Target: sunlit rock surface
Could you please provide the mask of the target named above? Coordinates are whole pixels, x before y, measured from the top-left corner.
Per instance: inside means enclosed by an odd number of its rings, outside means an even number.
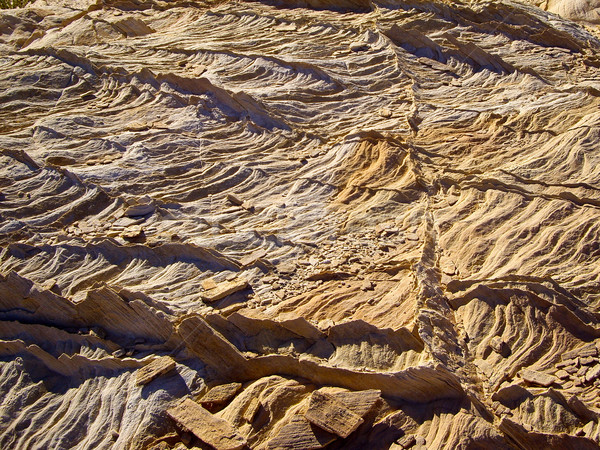
[[[23,9],[0,12],[0,445],[1,449],[57,448],[243,448],[544,448],[597,449],[600,442],[600,53],[598,4],[592,1],[500,2],[282,0],[278,2],[167,2],[147,0],[83,2],[39,0]]]

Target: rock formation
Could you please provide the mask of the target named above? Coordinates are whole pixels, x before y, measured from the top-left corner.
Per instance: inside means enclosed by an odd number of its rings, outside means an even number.
[[[599,5],[592,1],[549,0],[545,2],[412,0],[275,0],[271,1],[37,0],[26,7],[0,11],[0,449],[180,449],[188,448],[317,449],[599,448],[600,443],[600,62]]]

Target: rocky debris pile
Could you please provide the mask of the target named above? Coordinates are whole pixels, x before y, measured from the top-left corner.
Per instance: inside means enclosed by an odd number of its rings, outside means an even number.
[[[593,385],[600,389],[600,341],[595,343],[591,343],[580,348],[561,354],[561,361],[557,362],[555,366],[557,370],[553,375],[562,381],[559,382],[567,389],[574,386],[581,387],[588,385]]]
[[[258,443],[257,439],[264,443],[258,447],[277,449],[295,449],[322,448],[341,439],[347,444],[354,442],[356,434],[367,435],[377,426],[372,419],[386,409],[379,390],[356,391],[334,390],[327,388],[310,391],[310,387],[304,387],[296,382],[278,377],[272,377],[248,383],[240,393],[240,384],[230,384],[215,386],[200,399],[200,403],[213,403],[213,399],[218,399],[219,403],[227,405],[220,413],[212,414],[206,410],[198,403],[189,399],[184,400],[168,410],[167,414],[176,422],[180,429],[190,432],[200,441],[217,449],[234,449],[241,448],[250,443],[254,446]],[[269,408],[269,401],[278,400],[281,409],[265,423],[260,417],[265,408]],[[263,391],[256,397],[249,397],[256,388],[264,389],[265,385],[277,386],[278,398],[264,397],[267,391]],[[236,417],[232,420],[228,410],[237,407],[236,402],[248,402],[242,418]],[[264,433],[263,428],[270,428],[276,431],[274,436]],[[190,437],[184,432],[179,432],[179,438],[186,441]],[[403,431],[398,427],[394,427],[393,435],[402,435]],[[174,440],[170,436],[164,438],[163,443]],[[403,439],[405,447],[412,442]]]

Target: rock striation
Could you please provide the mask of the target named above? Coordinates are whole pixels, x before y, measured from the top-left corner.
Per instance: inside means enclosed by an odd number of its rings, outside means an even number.
[[[328,449],[597,448],[600,444],[600,58],[599,5],[592,1],[297,0],[168,2],[160,0],[37,0],[23,8],[0,11],[0,433],[0,448],[113,449]]]

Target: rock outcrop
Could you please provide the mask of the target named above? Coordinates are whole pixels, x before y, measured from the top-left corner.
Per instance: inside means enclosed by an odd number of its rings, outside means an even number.
[[[197,1],[127,0],[83,1],[37,0],[23,8],[0,12],[0,448],[239,449],[597,448],[600,444],[600,209],[600,51],[598,3],[570,0],[473,2],[362,0]]]

